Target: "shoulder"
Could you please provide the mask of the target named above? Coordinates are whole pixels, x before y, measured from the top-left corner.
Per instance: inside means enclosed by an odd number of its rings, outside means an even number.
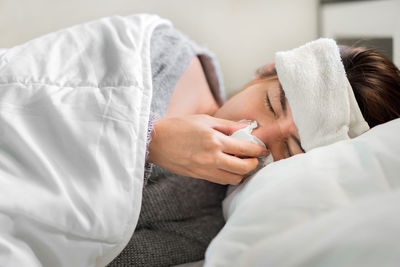
[[[170,101],[166,114],[166,116],[173,116],[195,114],[209,114],[211,115],[219,108],[212,94],[200,61],[198,57],[196,56],[192,58],[188,67],[180,78],[176,86]]]

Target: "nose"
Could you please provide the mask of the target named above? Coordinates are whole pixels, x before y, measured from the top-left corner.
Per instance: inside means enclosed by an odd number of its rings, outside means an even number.
[[[289,120],[285,120],[278,122],[280,130],[282,137],[286,139],[287,138],[294,132],[296,128],[293,122]]]
[[[262,126],[253,131],[253,134],[263,142],[271,153],[275,161],[283,159],[287,157],[287,153],[285,153],[285,140],[287,140],[292,131],[293,124],[285,122],[275,122],[270,124]]]
[[[275,143],[279,142],[278,140],[282,139],[282,133],[280,129],[279,124],[275,123],[268,125],[263,125],[259,127],[253,131],[253,134],[263,142],[267,147],[268,148],[272,146]]]

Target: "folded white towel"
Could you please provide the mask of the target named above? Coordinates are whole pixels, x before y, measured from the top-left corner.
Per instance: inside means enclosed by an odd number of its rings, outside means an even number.
[[[279,80],[282,86],[292,111],[294,121],[298,129],[302,146],[306,152],[314,148],[326,145],[358,136],[370,128],[364,119],[357,103],[351,86],[347,78],[341,59],[338,46],[334,40],[324,38],[313,41],[293,50],[276,53],[275,60],[276,68]]]

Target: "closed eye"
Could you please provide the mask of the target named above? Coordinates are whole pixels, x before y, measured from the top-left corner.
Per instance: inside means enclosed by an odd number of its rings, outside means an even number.
[[[270,100],[268,93],[268,90],[267,92],[264,99],[265,104],[269,110],[273,113],[275,118],[276,118],[276,113],[273,108],[271,103]]]

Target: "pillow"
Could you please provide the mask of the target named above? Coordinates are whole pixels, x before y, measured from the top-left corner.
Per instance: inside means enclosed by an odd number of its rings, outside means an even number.
[[[347,266],[396,266],[400,260],[400,247],[398,241],[400,234],[400,118],[374,128],[355,139],[343,141],[283,160],[268,165],[238,188],[224,203],[224,211],[228,222],[208,247],[204,266]]]

